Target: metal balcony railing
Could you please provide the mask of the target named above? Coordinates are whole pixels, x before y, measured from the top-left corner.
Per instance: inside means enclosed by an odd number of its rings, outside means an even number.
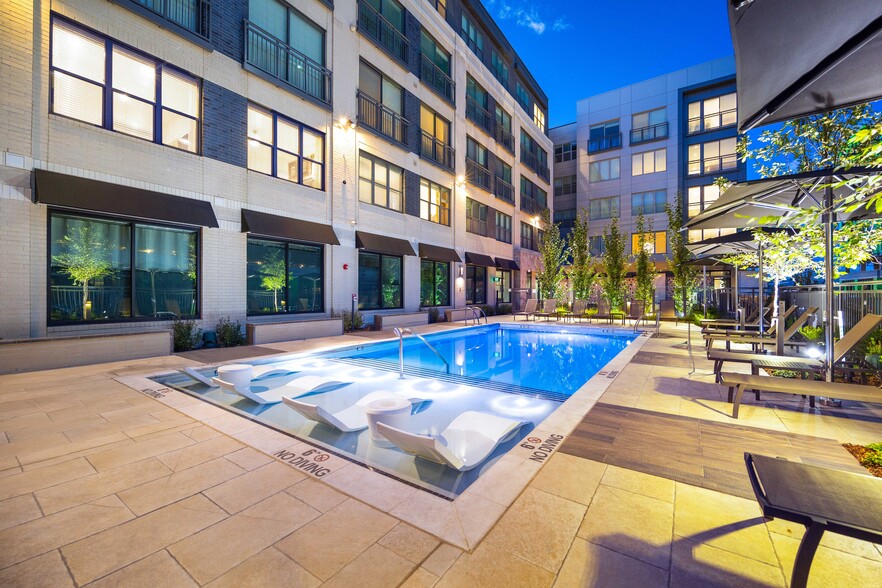
[[[644,142],[668,137],[668,122],[665,122],[630,130],[630,144],[636,144]]]
[[[737,108],[727,110],[696,117],[688,119],[687,124],[688,133],[690,134],[708,130],[712,130],[734,125],[737,121]]]
[[[466,117],[484,130],[492,136],[494,133],[493,129],[495,120],[495,117],[478,103],[473,97],[466,95]]]
[[[509,203],[514,205],[514,188],[511,184],[498,176],[495,177],[494,194],[496,197]]]
[[[489,170],[477,162],[467,157],[466,160],[466,177],[468,182],[489,191],[491,190],[491,174]]]
[[[384,135],[397,142],[405,144],[410,123],[400,115],[359,90],[357,94],[358,110],[358,122]]]
[[[432,90],[449,101],[453,102],[455,94],[455,83],[449,75],[440,68],[425,55],[421,53],[420,70],[420,79]]]
[[[381,47],[398,60],[406,63],[409,43],[405,35],[369,4],[363,1],[358,1],[358,30],[375,41]]]
[[[726,154],[721,156],[709,157],[705,157],[700,160],[692,160],[688,162],[688,175],[701,175],[737,169],[738,165],[738,158],[736,154]]]
[[[546,207],[542,205],[534,198],[522,192],[520,196],[520,209],[523,211],[533,215],[539,215]]]
[[[421,138],[420,155],[431,160],[448,169],[453,170],[455,150],[447,143],[441,141],[424,131],[421,131]]]
[[[330,104],[332,76],[331,71],[247,20],[245,20],[245,33],[246,37],[245,58],[246,63],[306,94],[326,104]]]
[[[548,181],[550,176],[549,169],[546,163],[540,160],[536,154],[526,150],[522,146],[520,156],[520,161],[526,165],[530,169],[537,173],[542,178],[546,181]]]
[[[589,139],[587,152],[591,153],[613,149],[620,148],[622,143],[622,135],[620,131],[618,134],[607,135],[593,139]]]
[[[514,137],[512,133],[501,125],[497,119],[495,127],[495,137],[497,144],[501,146],[514,155]]]
[[[205,39],[210,39],[210,0],[131,0],[166,20],[179,26]]]

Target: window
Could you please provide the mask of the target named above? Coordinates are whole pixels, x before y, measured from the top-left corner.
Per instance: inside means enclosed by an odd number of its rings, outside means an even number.
[[[406,122],[403,117],[403,88],[376,69],[365,62],[361,60],[359,70],[358,109],[358,118],[359,122],[401,143],[406,140]]]
[[[248,135],[247,140],[248,152],[247,163],[248,169],[318,189],[324,189],[324,135],[278,113],[249,104],[248,109]]]
[[[450,54],[439,45],[435,39],[422,30],[421,35],[421,53],[420,78],[433,90],[449,100],[453,100],[453,92],[454,86],[451,76],[451,63]]]
[[[467,75],[466,94],[466,114],[467,118],[489,133],[492,133],[494,116],[488,111],[489,101],[489,96],[486,90],[481,86],[469,75]]]
[[[428,0],[435,8],[440,15],[445,19],[447,14],[447,9],[446,5],[448,0]]]
[[[488,191],[491,191],[491,174],[488,168],[488,152],[486,148],[471,137],[467,135],[466,148],[466,178],[472,184],[480,187]]]
[[[526,164],[528,167],[547,180],[548,169],[547,152],[541,148],[529,133],[521,129],[521,144],[520,161]]]
[[[553,222],[561,225],[561,228],[570,228],[574,225],[577,214],[577,209],[563,209],[561,210],[554,210]]]
[[[632,127],[630,137],[631,144],[636,144],[641,142],[664,138],[668,136],[668,125],[666,121],[666,108],[660,108],[649,111],[632,115]]]
[[[737,122],[737,98],[735,92],[724,95],[688,103],[688,134],[720,128],[733,125]]]
[[[430,159],[449,169],[453,168],[453,150],[450,146],[450,123],[425,105],[421,105],[421,116],[420,120],[422,137],[420,155]]]
[[[496,219],[496,240],[505,243],[512,243],[512,217],[499,211],[495,211]]]
[[[554,155],[555,153],[555,163],[559,163],[574,160],[577,158],[577,144],[574,140],[570,142],[558,145],[555,146]]]
[[[477,29],[473,23],[465,13],[463,12],[461,22],[461,35],[466,42],[469,48],[481,59],[483,59],[483,34]]]
[[[323,247],[319,245],[249,238],[247,244],[247,315],[323,312]]]
[[[531,181],[525,176],[521,175],[521,181],[520,185],[521,193],[521,209],[531,214],[539,214],[543,208],[547,208],[547,193]]]
[[[666,149],[662,148],[656,150],[632,154],[632,176],[638,176],[652,173],[661,172],[666,170]]]
[[[421,262],[420,284],[421,306],[445,306],[450,304],[450,264],[447,262],[441,262],[423,259]]]
[[[401,211],[403,187],[403,169],[362,151],[359,154],[359,200],[396,211]]]
[[[495,48],[491,48],[491,70],[494,76],[504,87],[508,88],[509,74],[509,70],[502,58],[498,53]]]
[[[486,148],[471,137],[467,136],[467,141],[466,145],[467,149],[466,154],[467,159],[469,159],[485,168],[488,166],[488,153]]]
[[[514,139],[512,133],[512,122],[511,117],[498,103],[495,107],[495,118],[496,122],[495,129],[495,138],[498,144],[512,153],[514,153]]]
[[[554,179],[554,196],[561,196],[576,193],[576,175],[569,175]]]
[[[688,230],[688,242],[693,243],[702,240],[717,237],[734,233],[737,229],[706,229],[700,230]]]
[[[666,198],[666,190],[657,190],[631,194],[631,212],[632,216],[653,214],[665,212]]]
[[[713,184],[689,187],[687,193],[687,205],[688,217],[691,218],[698,214],[719,198],[720,193],[718,185]]]
[[[420,218],[436,223],[449,226],[450,222],[449,214],[450,210],[450,189],[439,185],[421,177],[420,184]]]
[[[135,319],[156,318],[170,320],[179,317],[198,317],[198,231],[137,223],[50,212],[49,283],[49,324],[91,321],[108,322]],[[80,271],[87,267],[92,270],[86,285],[74,281],[74,276],[85,275]]]
[[[621,137],[619,121],[616,120],[603,123],[592,125],[589,130],[588,153],[617,148],[621,147]]]
[[[659,231],[652,233],[645,233],[645,247],[649,254],[664,254],[667,252],[666,241],[666,231]],[[631,245],[633,255],[637,254],[639,250],[639,245],[640,233],[633,233]]]
[[[159,23],[159,18],[165,21],[159,25],[165,27],[167,23],[171,23],[204,39],[208,40],[210,36],[210,0],[181,0],[162,2],[157,2],[153,0],[131,0],[127,3],[120,3],[120,5],[143,15],[143,8],[156,17],[149,19]],[[166,28],[175,31],[175,26]]]
[[[591,162],[589,166],[589,182],[596,182],[619,179],[620,175],[620,159],[619,157],[604,160]]]
[[[613,196],[611,197],[593,199],[589,201],[589,218],[592,220],[601,220],[619,216],[620,206],[620,196]]]
[[[530,250],[537,250],[537,244],[534,237],[534,227],[530,224],[521,221],[521,247]]]
[[[603,255],[605,251],[604,241],[602,236],[590,236],[589,239],[589,251],[591,256],[595,257],[599,257]]]
[[[516,100],[527,113],[530,113],[530,108],[532,101],[529,92],[524,88],[520,82],[517,82],[516,89]]]
[[[495,171],[494,196],[514,205],[514,190],[512,182],[512,167],[500,158],[495,158]]]
[[[466,304],[486,304],[486,276],[487,268],[482,266],[466,265],[466,279],[465,288]]]
[[[496,297],[497,303],[511,303],[512,273],[510,270],[496,269]]]
[[[546,130],[546,117],[545,112],[538,106],[540,105],[534,103],[533,114],[533,121],[543,134]]]
[[[399,61],[406,62],[407,58],[408,43],[405,33],[405,8],[396,0],[363,0],[358,3],[358,30],[375,41],[382,48]]]
[[[402,298],[403,286],[402,257],[359,251],[358,291],[358,310],[394,309],[403,307]]]
[[[198,80],[168,65],[125,48],[108,39],[92,34],[61,19],[52,18],[51,85],[51,113],[82,121],[103,128],[194,153],[200,150],[200,85]]]
[[[483,236],[488,236],[487,218],[488,208],[487,206],[471,198],[467,198],[466,206],[467,232]]]
[[[725,139],[698,144],[688,145],[688,175],[697,175],[713,173],[728,170],[738,169],[738,160],[736,152],[736,136]]]

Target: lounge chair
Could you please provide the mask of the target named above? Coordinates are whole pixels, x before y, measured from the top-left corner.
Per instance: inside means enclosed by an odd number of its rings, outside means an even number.
[[[755,351],[758,347],[768,346],[777,347],[776,335],[778,322],[784,321],[782,317],[775,322],[768,332],[766,337],[759,337],[757,333],[747,334],[737,331],[724,334],[704,334],[709,358],[714,342],[719,340],[726,341],[726,350],[729,351],[732,343],[749,344],[753,346]],[[793,341],[793,338],[808,319],[812,315],[819,310],[815,307],[810,307],[789,327],[783,332],[783,340],[786,346],[796,347],[805,343]],[[777,350],[779,354],[783,354],[783,350]]]
[[[295,398],[316,392],[322,389],[349,383],[318,376],[308,375],[296,379],[277,387],[265,389],[261,386],[238,386],[215,377],[213,382],[224,390],[235,394],[261,405],[276,404],[288,398]]]
[[[610,306],[609,302],[603,298],[598,301],[598,311],[594,318],[596,318],[599,320],[606,320],[610,323],[613,317],[611,313]]]
[[[278,367],[277,365],[258,365],[252,367],[252,382],[268,379],[273,377],[291,375],[297,373],[296,371],[291,369]],[[188,367],[178,371],[205,385],[211,387],[219,386],[212,381],[216,378],[217,369],[213,377],[207,377],[194,368]]]
[[[529,320],[531,316],[535,318],[536,311],[538,306],[538,299],[528,299],[525,306],[524,311],[514,312],[512,314],[513,321],[516,321],[516,316],[524,316],[525,320]]]
[[[713,328],[731,328],[742,327],[745,329],[759,329],[759,313],[758,309],[752,312],[750,316],[746,319],[743,325],[738,321],[731,319],[701,319],[700,323],[702,327]],[[774,309],[770,306],[766,306],[763,315],[767,322],[769,320],[768,316]]]
[[[757,323],[752,325],[745,325],[744,329],[719,328],[703,327],[702,334],[729,334],[737,336],[757,336],[759,325]],[[786,320],[797,310],[797,305],[790,305],[780,317],[772,318],[769,327],[765,332],[768,334],[774,333],[779,322],[786,324]]]
[[[545,317],[547,321],[552,317],[558,318],[557,307],[557,300],[552,298],[544,300],[543,309],[541,312],[536,312],[533,316],[540,317]]]
[[[629,306],[629,310],[627,315],[625,315],[625,320],[634,320],[635,329],[639,322],[645,318],[645,310],[643,301],[635,300],[631,300]]]
[[[513,434],[528,422],[515,420],[489,413],[474,411],[467,411],[458,416],[438,435],[427,435],[408,432],[382,423],[378,423],[378,430],[387,440],[406,452],[460,471],[470,470],[485,461],[499,444],[511,438]]]
[[[659,310],[660,320],[678,320],[676,312],[675,301],[671,300],[663,300],[659,302]]]
[[[577,319],[581,320],[586,317],[587,304],[588,304],[587,300],[583,299],[578,299],[574,301],[573,306],[571,312],[565,314],[566,318]]]
[[[392,398],[401,398],[401,395],[387,391],[377,391],[368,394],[349,407],[340,411],[332,413],[317,405],[308,403],[292,398],[286,397],[282,399],[285,405],[299,413],[308,419],[319,422],[344,432],[354,432],[368,428],[369,424],[366,409],[368,404],[380,400]],[[413,411],[413,406],[422,404],[426,400],[419,398],[409,398]]]

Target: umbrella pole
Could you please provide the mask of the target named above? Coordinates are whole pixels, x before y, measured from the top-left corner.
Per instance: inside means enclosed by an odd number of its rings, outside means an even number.
[[[759,335],[761,339],[764,335],[764,299],[763,295],[764,285],[763,260],[763,248],[761,242],[758,247],[758,258],[759,280],[758,297],[759,319],[758,326],[759,324]]]
[[[834,268],[833,251],[833,197],[832,178],[828,178],[825,190],[825,212],[823,217],[825,246],[825,303],[826,307],[825,320],[825,351],[827,359],[825,373],[825,379],[829,382],[833,382],[833,314],[834,300],[833,277]]]
[[[702,268],[703,272],[703,305],[704,317],[707,318],[707,266],[703,264]]]

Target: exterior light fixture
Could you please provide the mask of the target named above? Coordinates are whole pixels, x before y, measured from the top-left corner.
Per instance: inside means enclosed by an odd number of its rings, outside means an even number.
[[[456,184],[457,186],[461,186],[464,184],[465,180],[465,176],[461,174],[456,176]]]
[[[334,124],[334,126],[341,129],[345,131],[356,128],[356,124],[351,119],[344,115],[341,115],[338,120]]]

